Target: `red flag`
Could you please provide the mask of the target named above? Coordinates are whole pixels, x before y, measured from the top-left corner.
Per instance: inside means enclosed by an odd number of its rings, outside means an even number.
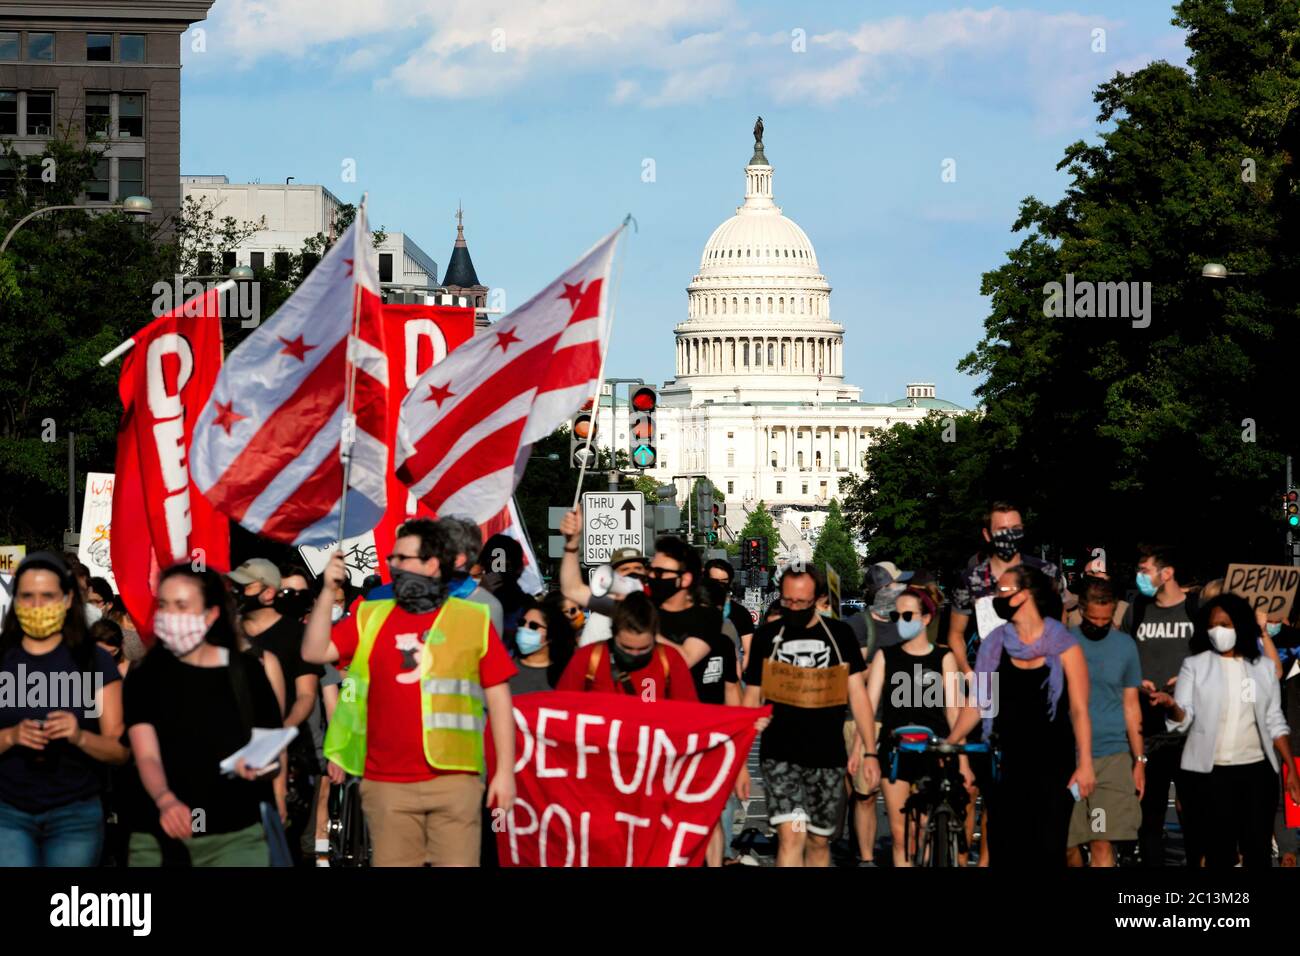
[[[388,366],[380,317],[379,281],[363,207],[348,230],[287,301],[230,354],[196,427],[190,452],[196,485],[216,508],[256,534],[294,545],[326,545],[338,539],[339,510],[344,500],[341,442],[349,436],[353,441],[344,538],[370,531],[386,511]],[[348,382],[355,377],[351,422],[348,418]]]
[[[770,707],[756,709],[662,700],[651,702],[621,693],[542,692],[514,697],[517,802],[495,829],[501,866],[699,866],[703,863],[710,834],[717,823],[755,737],[755,719],[770,715]]]
[[[137,332],[122,367],[118,390],[124,410],[119,426],[113,498],[113,527],[119,531],[110,538],[113,573],[127,609],[142,636],[151,633],[154,582],[158,570],[180,562],[200,561],[220,571],[229,570],[229,525],[194,488],[186,453],[199,412],[206,403],[222,366],[221,286],[185,303]]]
[[[596,391],[605,337],[606,292],[614,245],[621,230],[616,230],[597,244],[553,284],[425,373],[404,400],[398,429],[397,474],[423,504],[440,513],[464,515],[483,524],[498,515],[509,500],[533,442],[549,434]]]
[[[389,391],[388,424],[387,510],[373,530],[382,580],[389,581],[389,569],[385,557],[391,553],[397,527],[409,517],[434,517],[434,512],[414,499],[404,484],[395,475],[396,430],[402,401],[421,375],[473,335],[475,311],[472,307],[459,307],[395,304],[382,306],[386,352],[393,386]]]

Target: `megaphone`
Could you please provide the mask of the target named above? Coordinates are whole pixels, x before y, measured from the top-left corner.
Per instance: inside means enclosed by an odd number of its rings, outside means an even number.
[[[639,579],[618,574],[611,565],[605,564],[595,568],[590,572],[589,581],[589,587],[593,596],[600,597],[607,596],[621,596],[645,590]]]

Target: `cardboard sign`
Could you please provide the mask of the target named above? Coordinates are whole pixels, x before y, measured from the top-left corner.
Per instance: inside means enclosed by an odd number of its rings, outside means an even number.
[[[0,573],[13,574],[19,564],[26,554],[26,545],[0,546]]]
[[[1284,621],[1289,618],[1297,586],[1300,582],[1300,567],[1287,566],[1230,564],[1224,582],[1225,591],[1245,597],[1255,610],[1264,609],[1270,622]]]
[[[822,708],[847,704],[847,687],[849,668],[846,663],[824,668],[802,667],[767,658],[763,660],[762,677],[762,689],[766,701],[806,708]]]
[[[839,575],[832,566],[827,563],[826,568],[826,576],[831,612],[834,619],[841,619],[841,580]]]

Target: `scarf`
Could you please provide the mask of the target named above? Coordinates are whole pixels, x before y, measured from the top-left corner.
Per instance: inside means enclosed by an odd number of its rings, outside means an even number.
[[[1058,705],[1064,685],[1064,673],[1061,654],[1079,642],[1056,618],[1045,618],[1043,631],[1038,640],[1028,643],[1021,641],[1013,623],[1008,622],[991,632],[983,641],[978,651],[975,668],[976,674],[993,674],[998,670],[1004,648],[1010,657],[1021,660],[1029,660],[1046,657],[1048,672],[1048,720],[1055,719]],[[983,724],[986,736],[992,732],[993,717],[984,717]]]

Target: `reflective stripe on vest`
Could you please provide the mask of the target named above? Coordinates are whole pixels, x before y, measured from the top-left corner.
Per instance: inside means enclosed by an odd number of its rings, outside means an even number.
[[[486,725],[485,696],[479,681],[479,664],[487,649],[490,621],[487,606],[448,597],[424,640],[420,655],[422,736],[425,759],[436,770],[483,773],[485,769],[483,731]],[[326,737],[325,754],[353,775],[363,775],[366,749],[366,725],[369,679],[368,657],[376,638],[395,605],[395,600],[362,601],[357,610],[358,648],[348,670],[348,678]]]

